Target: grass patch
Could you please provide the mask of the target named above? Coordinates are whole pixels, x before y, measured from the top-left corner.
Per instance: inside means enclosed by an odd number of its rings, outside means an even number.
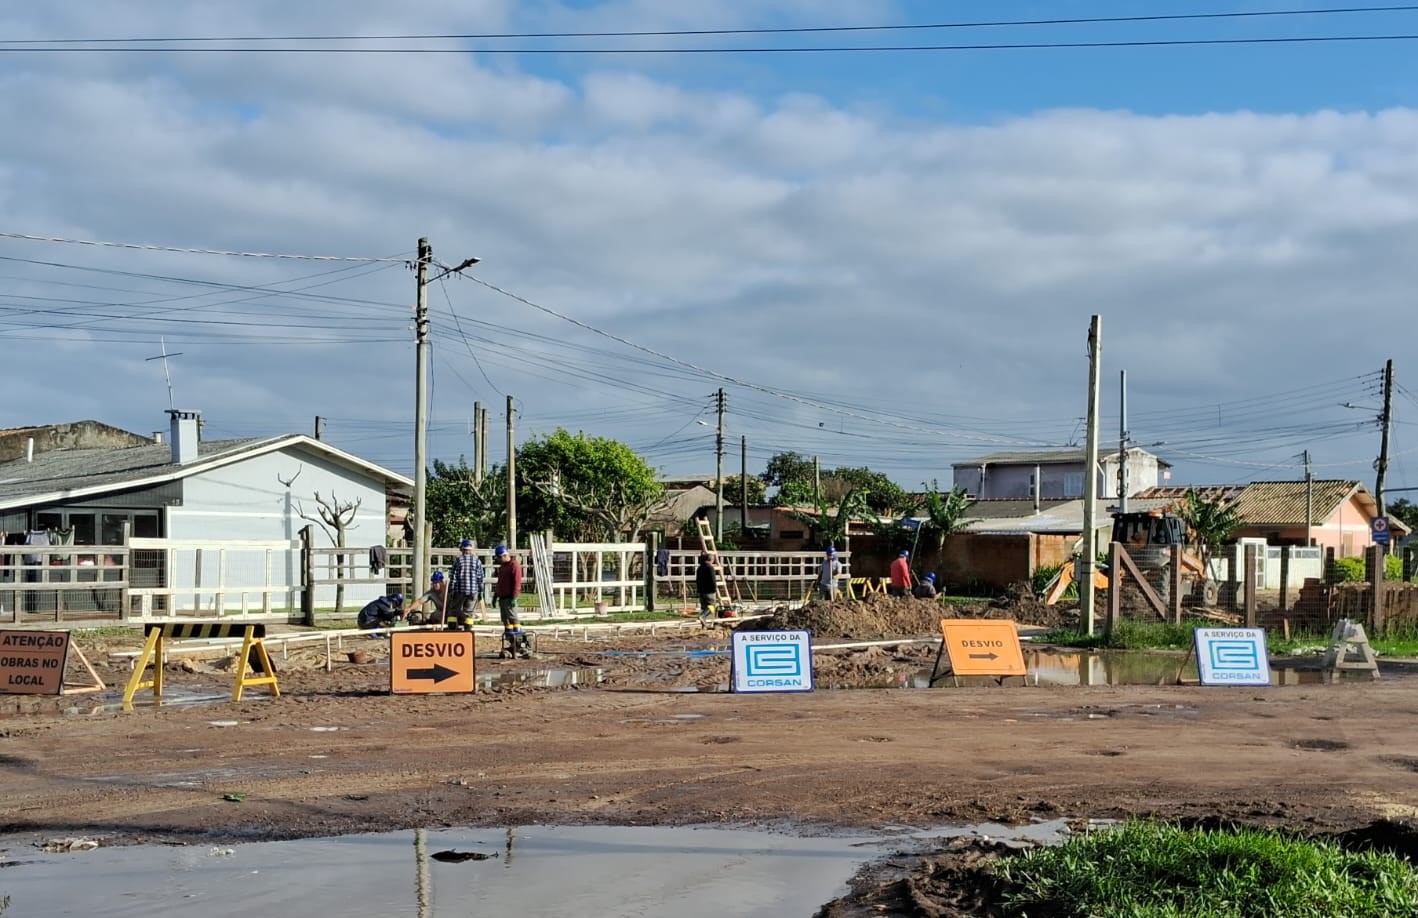
[[[1034,644],[1045,643],[1085,649],[1132,650],[1184,650],[1192,647],[1194,628],[1215,626],[1214,621],[1193,619],[1184,621],[1181,625],[1159,622],[1120,622],[1106,637],[1100,628],[1092,636],[1078,629],[1056,629],[1034,638]]]
[[[1329,842],[1304,840],[1261,829],[1222,830],[1184,829],[1173,825],[1130,822],[1118,828],[1076,838],[1060,846],[1044,848],[997,862],[990,871],[1005,884],[1003,893],[1010,915],[1067,918],[1254,918],[1261,916],[1320,918],[1392,918],[1418,915],[1418,874],[1410,864],[1387,854],[1349,852]]]

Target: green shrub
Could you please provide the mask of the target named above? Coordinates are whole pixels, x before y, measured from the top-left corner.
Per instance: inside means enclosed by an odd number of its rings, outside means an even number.
[[[1336,558],[1333,564],[1335,581],[1340,583],[1353,582],[1362,582],[1365,578],[1365,563],[1363,558],[1359,557]]]

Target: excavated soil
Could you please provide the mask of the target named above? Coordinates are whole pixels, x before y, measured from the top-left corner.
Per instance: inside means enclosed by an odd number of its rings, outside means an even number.
[[[496,642],[478,640],[476,666],[484,685],[473,695],[391,695],[387,641],[355,637],[326,659],[323,645],[275,655],[282,697],[256,687],[232,704],[230,657],[172,660],[165,669],[170,700],[208,695],[219,703],[152,705],[123,714],[108,696],[0,697],[0,849],[64,837],[91,837],[106,845],[150,841],[190,844],[316,836],[419,826],[549,824],[709,824],[782,827],[802,832],[1120,818],[1228,819],[1310,833],[1351,832],[1356,843],[1390,844],[1418,813],[1418,732],[1394,728],[1418,717],[1411,679],[1230,689],[1189,686],[971,686],[938,690],[904,688],[936,653],[926,641],[815,653],[816,693],[795,695],[728,694],[728,629],[694,627],[655,634],[540,639],[536,660],[500,660]],[[880,597],[866,603],[817,603],[739,625],[810,629],[816,645],[933,637],[941,615],[1030,618],[1039,610],[986,604],[970,608]],[[969,859],[992,853],[936,848],[858,882],[859,899],[822,914],[989,914],[964,879]],[[138,635],[78,640],[111,690],[128,680],[127,662],[113,654],[138,647]]]

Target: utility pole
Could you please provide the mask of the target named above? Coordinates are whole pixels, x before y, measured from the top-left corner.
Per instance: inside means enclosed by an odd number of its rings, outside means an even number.
[[[1310,548],[1313,544],[1312,534],[1313,516],[1313,479],[1309,449],[1305,449],[1303,454],[1306,488],[1306,521],[1305,546]]]
[[[1095,593],[1093,579],[1096,552],[1095,535],[1096,514],[1099,395],[1099,375],[1101,364],[1101,315],[1094,315],[1091,320],[1088,338],[1089,373],[1086,433],[1082,553],[1076,565],[1081,614],[1088,636],[1094,633]],[[1119,577],[1116,571],[1111,573],[1111,588],[1117,589]]]
[[[426,238],[419,238],[417,245],[416,278],[416,363],[414,463],[415,467],[414,512],[415,521],[411,588],[416,594],[423,583],[428,547],[425,543],[426,524],[427,456],[427,359],[429,322],[426,291],[428,280],[428,268],[432,260],[431,246]]]
[[[1385,483],[1389,454],[1390,435],[1392,420],[1393,360],[1389,359],[1385,364],[1383,406],[1381,417],[1381,448],[1379,457],[1376,463],[1376,480],[1375,497],[1378,518],[1386,518]],[[1386,545],[1383,551],[1387,551]]]
[[[509,394],[506,398],[507,475],[507,490],[508,544],[509,550],[515,549],[517,541],[515,447],[515,410],[513,397]]]
[[[1128,449],[1130,440],[1127,422],[1127,379],[1126,370],[1120,370],[1120,429],[1118,484],[1119,513],[1124,513],[1128,512]]]
[[[717,417],[716,452],[716,512],[715,535],[716,541],[721,541],[723,536],[723,477],[725,393],[723,388],[719,388],[716,394]]]
[[[488,459],[488,409],[485,405],[480,411],[477,424],[477,438],[478,461],[477,479],[480,483],[486,476],[490,465]]]
[[[320,416],[315,416],[314,423],[314,438],[317,440],[322,440],[323,424],[324,419]]]
[[[475,401],[474,405],[470,432],[473,445],[474,458],[473,475],[475,483],[480,483],[482,479],[482,470],[483,458],[482,443],[480,437],[481,432],[480,425],[482,408],[480,401]]]
[[[741,435],[741,478],[740,485],[741,529],[740,540],[746,537],[748,529],[748,500],[747,469],[747,444],[746,435]]]

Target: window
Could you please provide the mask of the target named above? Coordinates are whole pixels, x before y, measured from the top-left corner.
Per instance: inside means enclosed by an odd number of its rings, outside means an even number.
[[[1063,478],[1064,498],[1078,498],[1084,496],[1084,472],[1065,472]]]

